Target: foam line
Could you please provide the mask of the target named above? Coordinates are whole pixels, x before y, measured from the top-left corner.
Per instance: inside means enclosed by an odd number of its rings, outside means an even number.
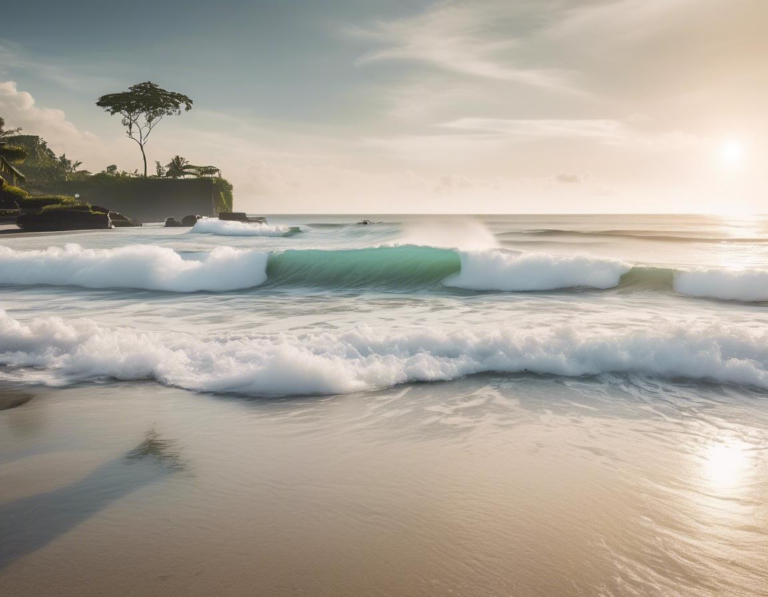
[[[614,333],[568,327],[520,330],[513,327],[391,330],[364,327],[344,332],[203,337],[191,334],[145,331],[127,328],[109,328],[90,320],[65,320],[53,317],[21,322],[0,310],[0,364],[26,368],[19,371],[30,379],[58,385],[105,378],[154,381],[191,390],[263,396],[346,393],[384,388],[403,383],[449,380],[483,372],[544,374],[573,377],[606,374],[628,374],[709,381],[768,389],[768,336],[766,332],[708,326],[661,327],[648,330]]]
[[[234,221],[227,221],[204,217],[196,222],[190,233],[211,234],[225,236],[252,236],[281,237],[292,236],[301,232],[301,227],[294,227]]]

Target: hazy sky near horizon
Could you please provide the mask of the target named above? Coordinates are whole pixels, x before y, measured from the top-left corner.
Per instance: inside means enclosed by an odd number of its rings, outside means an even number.
[[[180,154],[197,164],[215,164],[234,182],[238,208],[269,213],[304,212],[423,212],[475,213],[684,212],[742,210],[768,212],[768,48],[766,0],[506,0],[426,1],[420,0],[236,1],[202,2],[198,0],[110,4],[88,0],[57,2],[16,3],[9,22],[0,27],[0,113],[8,124],[45,137],[54,150],[82,160],[85,168],[95,172],[112,163],[129,170],[140,167],[140,153],[118,122],[93,105],[98,96],[149,80],[194,98],[194,110],[160,124],[147,147],[150,164]]]

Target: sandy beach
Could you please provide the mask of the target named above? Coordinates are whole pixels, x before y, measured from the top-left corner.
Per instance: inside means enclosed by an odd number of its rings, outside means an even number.
[[[727,420],[733,438],[766,436],[768,412],[744,416],[750,405],[726,403],[717,387],[676,385],[666,401],[652,405],[641,395],[654,389],[637,385],[635,396],[592,381],[553,382],[533,377],[480,377],[438,386],[410,386],[362,395],[258,401],[193,394],[152,384],[86,385],[62,389],[4,387],[0,426],[0,583],[6,594],[19,596],[188,595],[504,595],[693,594],[765,595],[768,512],[765,508],[766,463],[761,454],[744,449],[740,468],[722,467],[721,456],[745,444],[721,444],[716,429]]]

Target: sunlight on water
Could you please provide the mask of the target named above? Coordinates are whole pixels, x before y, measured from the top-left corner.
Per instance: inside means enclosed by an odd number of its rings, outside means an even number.
[[[752,464],[748,453],[749,445],[739,439],[727,438],[716,442],[707,447],[704,456],[704,464],[706,477],[714,490],[734,490],[744,484],[745,479],[751,468]]]

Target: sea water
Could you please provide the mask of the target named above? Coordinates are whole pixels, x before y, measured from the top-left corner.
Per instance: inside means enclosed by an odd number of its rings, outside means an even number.
[[[768,595],[768,405],[768,218],[707,216],[366,216],[373,224],[358,225],[363,216],[273,216],[265,226],[202,219],[192,230],[154,226],[66,235],[24,235],[0,237],[0,379],[10,391],[36,399],[0,414],[0,477],[41,484],[39,496],[63,486],[46,523],[33,540],[21,533],[17,514],[35,505],[35,490],[0,493],[0,523],[17,541],[0,543],[0,578],[19,588],[34,581],[41,590],[66,578],[77,595],[100,593],[81,566],[97,553],[120,579],[149,564],[139,545],[143,536],[161,569],[138,588],[159,594],[168,568],[183,594],[207,594],[218,587],[267,583],[275,594],[648,595]],[[120,556],[104,544],[114,532],[127,542]],[[52,567],[49,577],[32,576],[34,561]],[[166,555],[173,547],[187,563]]]

